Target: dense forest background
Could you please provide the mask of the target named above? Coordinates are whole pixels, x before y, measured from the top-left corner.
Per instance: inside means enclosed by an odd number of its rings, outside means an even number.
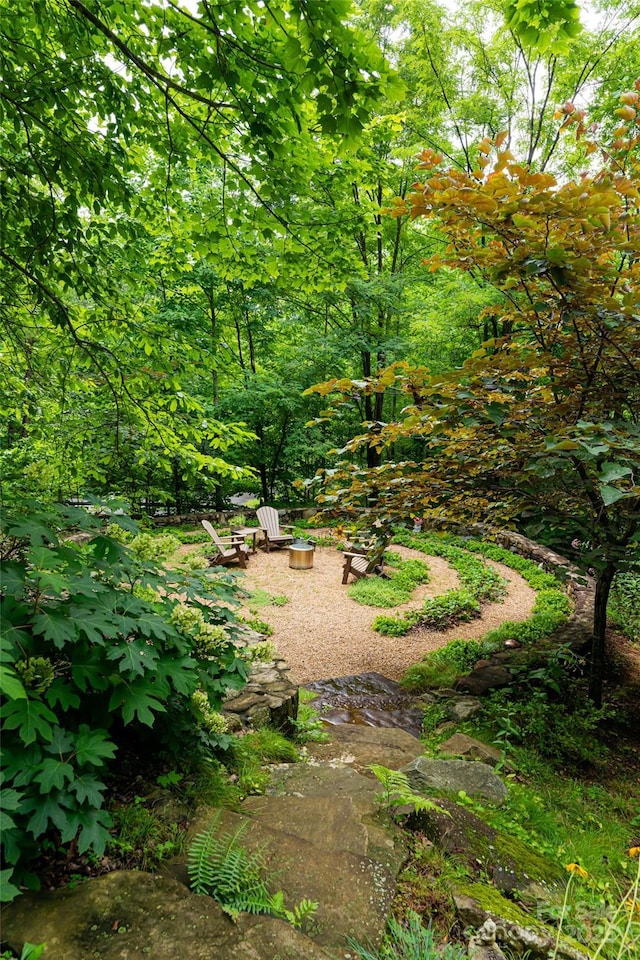
[[[608,599],[616,577],[630,607],[637,595],[640,530],[640,126],[640,4],[609,0],[577,6],[569,0],[439,3],[429,0],[170,0],[100,3],[93,0],[0,0],[0,462],[4,725],[2,900],[31,884],[44,837],[101,855],[112,837],[113,817],[103,802],[109,764],[123,748],[147,753],[151,742],[173,757],[217,756],[232,747],[220,709],[227,692],[245,685],[252,657],[233,607],[239,587],[231,574],[210,574],[207,562],[164,568],[160,538],[137,533],[127,514],[223,509],[240,490],[278,507],[313,499],[379,535],[378,549],[413,518],[502,522],[560,549],[596,578],[594,626],[588,657],[589,696],[601,715]],[[91,498],[118,500],[109,524],[84,507]]]
[[[534,169],[569,178],[583,161],[575,143],[558,136],[557,105],[573,102],[607,130],[619,95],[640,75],[639,7],[613,2],[583,7],[584,28],[560,53],[531,49],[505,27],[502,4],[364,0],[354,9],[345,1],[215,5],[201,22],[189,6],[118,4],[101,11],[75,2],[33,3],[2,15],[2,218],[0,259],[3,368],[0,470],[4,500],[28,495],[45,500],[110,494],[184,511],[195,504],[222,505],[235,490],[251,490],[264,501],[291,502],[293,482],[333,463],[330,451],[343,446],[363,421],[385,423],[397,415],[398,395],[390,391],[358,396],[331,420],[322,417],[324,398],[304,391],[329,377],[364,379],[396,360],[424,364],[433,374],[455,368],[498,331],[496,315],[483,310],[506,299],[478,271],[426,270],[422,261],[444,249],[438,223],[390,217],[381,212],[414,183],[419,152],[433,147],[457,170],[473,170],[481,140],[507,130],[511,152]],[[371,448],[361,455],[376,464]]]

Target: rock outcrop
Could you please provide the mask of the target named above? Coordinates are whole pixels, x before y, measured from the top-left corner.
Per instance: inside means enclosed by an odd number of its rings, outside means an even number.
[[[463,791],[471,797],[480,797],[496,803],[503,803],[507,796],[507,789],[504,783],[493,771],[492,767],[485,763],[473,761],[431,759],[421,755],[400,771],[406,774],[413,789],[422,793],[431,794],[434,790],[456,793]]]
[[[384,816],[377,799],[379,783],[361,773],[369,762],[392,763],[395,743],[400,763],[421,752],[422,743],[401,730],[350,729],[337,735],[335,744],[317,744],[319,759],[311,756],[308,763],[274,766],[269,795],[247,798],[239,812],[202,808],[191,826],[190,837],[206,827],[217,814],[217,828],[227,833],[242,828],[240,844],[250,852],[261,852],[271,889],[284,891],[287,908],[306,898],[319,902],[317,912],[302,931],[275,917],[242,915],[235,924],[211,898],[193,894],[187,887],[186,855],[171,862],[162,876],[132,871],[118,871],[54,893],[26,894],[3,910],[3,938],[19,953],[24,942],[47,942],[46,960],[132,960],[149,956],[156,960],[289,960],[339,960],[349,954],[348,937],[374,944],[380,942],[396,887],[395,878],[405,858],[404,833]],[[375,739],[379,734],[380,750],[376,752]]]

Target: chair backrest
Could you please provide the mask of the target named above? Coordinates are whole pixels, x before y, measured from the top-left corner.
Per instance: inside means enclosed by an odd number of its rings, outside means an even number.
[[[210,536],[223,556],[230,549],[224,545],[220,539],[220,538],[210,522],[204,519],[200,522]]]
[[[256,515],[261,527],[267,530],[268,534],[275,537],[279,536],[280,532],[280,525],[278,512],[275,507],[263,506],[256,511]]]

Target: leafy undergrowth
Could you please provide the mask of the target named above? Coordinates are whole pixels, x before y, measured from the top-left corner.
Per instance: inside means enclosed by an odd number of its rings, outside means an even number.
[[[133,752],[121,753],[118,766],[107,782],[108,797],[106,807],[113,824],[104,850],[99,856],[91,851],[79,852],[77,844],[62,844],[54,832],[50,832],[41,845],[41,855],[31,866],[43,889],[53,890],[65,886],[74,886],[86,879],[119,869],[156,870],[164,861],[181,852],[189,821],[199,805],[237,809],[245,796],[263,792],[269,780],[268,763],[294,762],[300,758],[297,745],[275,730],[265,728],[232,738],[223,762],[213,759],[188,765],[170,767],[158,757]]]
[[[377,577],[361,578],[349,587],[348,594],[355,601],[364,605],[382,608],[396,606],[407,602],[418,585],[428,583],[429,573],[427,563],[417,559],[404,560],[396,554],[389,552],[385,554],[385,578]]]
[[[608,617],[613,626],[622,629],[630,642],[640,644],[640,569],[617,573],[612,586],[609,604]]]
[[[482,713],[458,727],[460,731],[499,748],[502,755],[497,770],[508,785],[508,798],[502,806],[493,806],[460,794],[457,802],[498,832],[497,845],[509,851],[512,842],[555,865],[566,877],[566,888],[555,897],[535,902],[520,899],[517,889],[509,895],[521,909],[531,912],[532,922],[541,921],[588,947],[604,960],[640,957],[640,902],[638,898],[640,839],[640,811],[637,764],[640,746],[640,645],[622,647],[615,674],[608,677],[606,707],[597,711],[591,704],[574,658],[560,656],[544,669],[524,666],[511,687],[483,699]],[[401,921],[415,911],[425,923],[431,922],[441,942],[459,936],[451,894],[464,880],[491,886],[492,877],[463,863],[464,856],[446,856],[420,832],[410,834],[410,856],[401,876],[393,913]],[[452,732],[440,703],[427,707],[424,729],[427,754],[437,755],[440,742]]]
[[[39,881],[31,863],[44,852],[76,862],[78,856],[105,858],[114,822],[109,807],[110,782],[125,750],[137,748],[141,756],[164,750],[164,756],[215,756],[231,744],[220,709],[226,690],[244,687],[252,654],[243,645],[233,610],[238,605],[236,581],[224,573],[211,576],[166,570],[161,561],[176,543],[173,537],[140,531],[124,514],[110,514],[115,521],[105,531],[101,518],[87,511],[63,505],[26,505],[22,510],[4,510],[0,538],[2,622],[3,776],[0,804],[3,813],[1,900],[12,900],[22,885],[33,887]]]
[[[426,599],[420,609],[408,611],[399,616],[377,616],[372,625],[374,629],[384,635],[393,636],[404,636],[415,626],[422,626],[437,630],[444,630],[457,623],[469,621],[481,615],[481,604],[500,599],[506,592],[506,581],[493,569],[469,551],[466,544],[461,546],[451,538],[436,538],[399,532],[393,539],[394,543],[431,555],[444,558],[457,571],[461,585],[460,589],[449,591],[442,596]]]

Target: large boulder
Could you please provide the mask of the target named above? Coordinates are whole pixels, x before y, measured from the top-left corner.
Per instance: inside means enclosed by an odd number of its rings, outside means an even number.
[[[2,918],[3,939],[19,954],[25,941],[46,944],[46,960],[131,960],[147,957],[157,960],[271,960],[276,956],[284,960],[328,960],[329,954],[287,923],[271,917],[242,915],[235,924],[211,898],[193,895],[183,884],[171,879],[135,871],[118,871],[85,882],[73,890],[67,889],[45,894],[27,894],[5,907]]]
[[[532,960],[547,960],[552,956],[558,960],[591,960],[591,950],[576,941],[562,935],[558,938],[557,932],[505,897],[488,884],[474,883],[459,886],[454,895],[456,910],[462,923],[468,926],[479,927],[489,920],[493,921],[497,943],[508,946],[515,955],[526,955]]]
[[[479,797],[500,804],[507,798],[507,789],[505,785],[488,764],[474,761],[431,759],[421,756],[402,768],[401,772],[405,773],[413,789],[421,793],[428,794],[437,791],[457,793],[463,791],[471,797]]]

